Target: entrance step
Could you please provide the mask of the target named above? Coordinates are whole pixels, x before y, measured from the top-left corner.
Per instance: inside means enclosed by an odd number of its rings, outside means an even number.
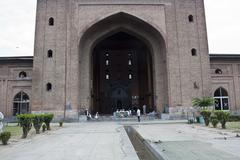
[[[136,116],[126,117],[121,118],[112,116],[99,116],[98,119],[92,119],[89,121],[136,121],[138,120]],[[150,116],[141,116],[141,120],[144,121],[151,121],[159,118],[156,117]]]

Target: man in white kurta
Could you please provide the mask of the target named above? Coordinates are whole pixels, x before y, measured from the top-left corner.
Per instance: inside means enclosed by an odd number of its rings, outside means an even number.
[[[140,109],[137,109],[137,113],[138,121],[139,123],[140,121],[141,112]]]

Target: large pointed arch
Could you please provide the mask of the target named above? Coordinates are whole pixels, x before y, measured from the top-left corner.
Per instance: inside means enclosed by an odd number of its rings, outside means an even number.
[[[139,39],[147,45],[150,51],[153,61],[152,63],[153,67],[153,77],[154,99],[154,104],[157,108],[158,111],[162,111],[164,106],[168,105],[168,87],[167,64],[166,47],[166,43],[163,32],[159,29],[154,27],[148,23],[137,17],[126,13],[121,12],[103,19],[93,24],[87,29],[84,32],[80,39],[79,50],[79,70],[80,82],[79,80],[80,87],[79,91],[80,101],[80,106],[91,106],[91,102],[92,78],[92,65],[91,54],[94,48],[99,42],[108,37],[117,33],[122,32],[126,33]]]

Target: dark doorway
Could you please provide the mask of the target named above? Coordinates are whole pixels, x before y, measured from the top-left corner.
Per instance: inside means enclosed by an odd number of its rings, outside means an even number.
[[[119,32],[106,38],[97,44],[93,51],[92,62],[93,73],[92,76],[93,81],[92,94],[92,112],[98,112],[101,114],[111,114],[118,109],[123,109],[127,110],[129,109],[142,108],[143,104],[147,105],[148,112],[149,111],[153,110],[154,103],[153,96],[153,90],[152,59],[151,54],[149,49],[145,43],[139,39],[131,35],[124,32]]]

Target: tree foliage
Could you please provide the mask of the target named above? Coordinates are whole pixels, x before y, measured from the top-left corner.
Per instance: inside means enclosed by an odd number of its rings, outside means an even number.
[[[206,109],[211,106],[215,104],[215,99],[211,97],[204,97],[200,98],[194,98],[192,101],[193,106],[198,107],[200,107],[202,109]]]

